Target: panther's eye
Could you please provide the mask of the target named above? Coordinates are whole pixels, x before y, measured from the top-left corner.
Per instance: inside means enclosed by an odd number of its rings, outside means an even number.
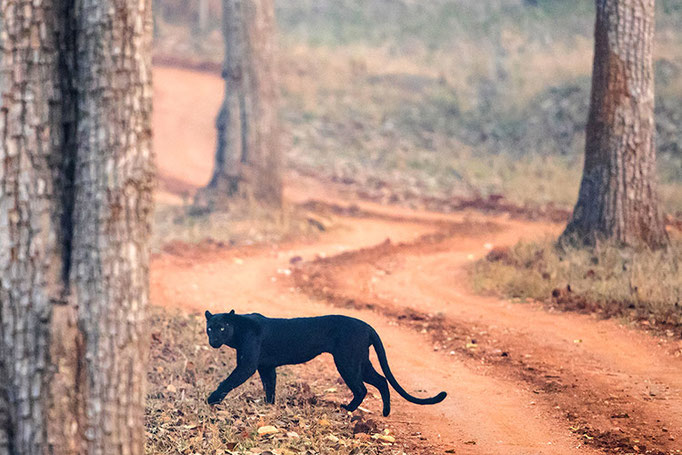
[[[223,331],[224,331],[224,327],[221,327],[220,330]]]
[[[206,329],[210,332],[212,329],[210,328]]]

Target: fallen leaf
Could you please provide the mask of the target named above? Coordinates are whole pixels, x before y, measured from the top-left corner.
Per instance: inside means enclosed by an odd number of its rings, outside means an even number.
[[[258,428],[257,432],[259,436],[264,436],[279,433],[279,431],[276,427],[269,425],[265,425],[267,426],[262,426]]]
[[[395,437],[385,434],[375,434],[371,436],[374,439],[389,443],[394,443],[395,441]]]

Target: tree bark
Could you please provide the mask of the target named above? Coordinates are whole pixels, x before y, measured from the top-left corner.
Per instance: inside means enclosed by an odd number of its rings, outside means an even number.
[[[562,242],[592,245],[600,239],[609,239],[627,245],[646,245],[659,248],[667,244],[668,238],[658,204],[655,141],[654,106],[654,76],[652,58],[654,35],[655,0],[597,0],[597,16],[595,28],[595,44],[591,104],[587,128],[584,169],[578,200],[571,220],[561,238]]]
[[[52,202],[58,195],[50,168],[57,156],[53,153],[51,139],[61,142],[61,131],[53,120],[62,113],[57,106],[61,97],[56,69],[59,63],[55,35],[54,5],[36,6],[27,0],[5,0],[2,5],[0,22],[0,332],[0,454],[41,453],[47,443],[46,417],[51,404],[46,400],[48,394],[50,317],[53,302],[60,297],[58,248],[53,234],[56,229],[54,220],[59,216]]]
[[[217,138],[214,172],[208,188],[229,195],[246,195],[262,202],[280,205],[282,196],[281,153],[279,140],[278,101],[275,77],[274,31],[275,27],[274,6],[272,0],[223,0],[223,33],[225,45],[225,59],[223,75],[225,82],[224,101],[216,120]]]
[[[148,299],[148,243],[152,205],[151,102],[151,2],[147,0],[82,0],[78,2],[4,0],[0,17],[0,274],[0,453],[108,453],[142,454],[144,446],[144,372],[146,345],[142,324]]]

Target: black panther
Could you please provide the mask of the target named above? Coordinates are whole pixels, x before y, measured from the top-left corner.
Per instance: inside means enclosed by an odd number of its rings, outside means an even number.
[[[355,411],[365,398],[367,391],[364,382],[378,388],[383,401],[383,415],[388,416],[390,412],[390,397],[388,382],[405,399],[413,403],[424,405],[439,403],[445,399],[446,393],[442,392],[432,398],[417,398],[407,393],[399,384],[389,368],[384,347],[378,334],[370,325],[358,319],[339,315],[285,319],[268,318],[257,313],[240,315],[233,310],[229,313],[215,314],[205,311],[209,344],[216,349],[226,345],[237,350],[237,367],[208,398],[208,403],[213,405],[221,402],[229,392],[242,384],[258,370],[264,387],[267,403],[275,403],[276,368],[285,365],[304,363],[326,352],[332,354],[336,366],[342,378],[353,394],[352,402],[342,407],[349,411]],[[375,370],[369,358],[369,346],[373,345],[385,377]]]

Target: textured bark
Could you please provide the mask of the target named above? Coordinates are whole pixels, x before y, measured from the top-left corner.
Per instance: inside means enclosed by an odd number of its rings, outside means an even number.
[[[645,244],[654,248],[666,245],[668,240],[658,203],[657,194],[654,111],[654,77],[652,60],[655,0],[597,0],[597,17],[595,29],[595,49],[590,112],[587,127],[584,171],[578,199],[573,216],[562,236],[562,241],[591,245],[600,239],[611,239],[624,244],[632,245]]]
[[[53,202],[57,195],[50,166],[57,158],[53,153],[53,142],[61,143],[61,131],[54,121],[61,113],[57,106],[60,99],[59,80],[56,74],[58,59],[53,6],[49,1],[38,7],[28,0],[3,0],[0,18],[0,314],[0,407],[0,453],[40,454],[47,441],[46,415],[50,405],[45,398],[48,394],[50,322],[52,302],[60,298],[58,249],[56,244],[54,220],[57,214]]]
[[[245,195],[267,203],[280,204],[282,195],[281,164],[281,153],[279,141],[277,104],[278,100],[275,78],[274,51],[274,35],[275,23],[273,0],[223,0],[223,32],[225,44],[225,59],[223,75],[225,80],[225,98],[216,121],[218,137],[214,173],[208,188],[231,195],[238,194]]]
[[[151,0],[81,0],[78,15],[77,79],[78,101],[77,153],[74,177],[75,192],[72,258],[70,281],[74,302],[78,309],[78,326],[82,332],[86,365],[85,408],[87,423],[84,427],[89,453],[141,453],[143,447],[144,379],[146,345],[143,334],[143,318],[148,299],[148,244],[152,203],[151,100]]]
[[[151,5],[149,0],[81,0],[77,2],[3,0],[0,18],[0,267],[0,453],[143,453],[144,362],[146,346],[141,324],[148,298],[148,243],[151,209],[152,162],[150,122],[151,100]]]

